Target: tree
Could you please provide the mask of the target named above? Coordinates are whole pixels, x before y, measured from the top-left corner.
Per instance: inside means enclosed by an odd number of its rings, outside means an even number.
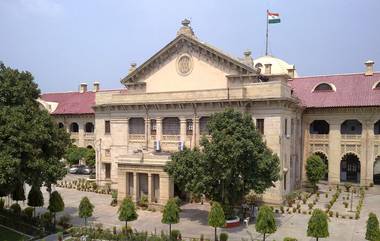
[[[208,216],[208,225],[214,227],[214,236],[215,234],[214,240],[217,241],[217,228],[220,227],[224,227],[225,223],[225,217],[223,209],[219,203],[217,202],[213,202],[212,205],[211,209]]]
[[[318,241],[319,238],[325,238],[329,236],[328,225],[328,220],[326,213],[319,209],[315,209],[312,214],[311,218],[309,219],[307,232],[307,236],[310,237],[315,237],[317,241]]]
[[[265,241],[266,235],[266,234],[270,234],[275,232],[277,228],[276,229],[276,224],[273,212],[271,208],[267,206],[261,206],[258,213],[256,225],[256,231],[262,234],[263,234],[263,240]]]
[[[33,214],[35,217],[35,207],[38,207],[43,206],[44,202],[43,194],[42,193],[39,185],[32,185],[31,189],[28,194],[28,203],[27,201],[28,206],[33,207]]]
[[[81,200],[79,207],[79,216],[82,218],[84,218],[85,224],[86,227],[87,225],[87,218],[92,216],[94,208],[94,206],[87,197],[83,197]]]
[[[66,161],[71,165],[76,164],[78,164],[80,160],[85,160],[86,164],[90,166],[94,166],[95,164],[95,150],[91,148],[78,147],[74,145],[71,145],[67,150],[64,157],[65,157]]]
[[[130,197],[125,197],[127,198],[124,198],[118,210],[119,216],[119,220],[121,221],[125,221],[125,227],[127,231],[127,222],[136,220],[138,217],[138,213],[137,215],[135,205],[133,202]]]
[[[55,228],[56,220],[56,213],[64,210],[64,203],[62,198],[60,194],[56,191],[52,192],[50,197],[49,202],[48,210],[52,213],[53,213],[54,226]]]
[[[22,182],[18,180],[17,180],[14,187],[12,192],[11,195],[12,199],[18,203],[18,201],[24,201],[25,199],[25,195],[24,186]]]
[[[180,211],[176,201],[172,198],[168,200],[164,208],[162,217],[161,222],[165,224],[169,224],[169,234],[171,237],[171,225],[174,224],[178,223],[180,219],[179,214]]]
[[[66,174],[64,166],[60,161],[64,154],[67,147],[71,141],[68,133],[59,128],[48,112],[42,108],[37,100],[40,94],[37,84],[33,80],[33,76],[28,72],[22,72],[9,68],[0,62],[0,185],[6,188],[6,193],[12,193],[16,183],[33,185],[35,183],[44,183],[49,186],[61,179]]]
[[[313,187],[315,193],[316,189],[316,185],[324,176],[326,172],[326,168],[327,168],[324,162],[321,158],[321,157],[315,154],[313,154],[307,159],[306,164],[306,173],[308,180],[311,184]]]
[[[171,159],[165,167],[165,171],[170,175],[181,189],[198,195],[205,194],[208,199],[216,201],[220,203],[224,209],[227,218],[232,215],[230,207],[239,203],[243,198],[247,194],[252,190],[259,194],[263,193],[266,189],[272,187],[279,178],[279,159],[266,145],[263,141],[262,136],[257,132],[250,115],[244,115],[236,110],[228,109],[223,112],[212,115],[207,125],[211,138],[202,138],[201,143],[202,148],[191,150],[185,148],[184,150],[173,154]]]
[[[367,221],[366,230],[366,234],[365,239],[371,241],[379,241],[380,239],[379,220],[378,222],[377,216],[373,213],[371,212]]]

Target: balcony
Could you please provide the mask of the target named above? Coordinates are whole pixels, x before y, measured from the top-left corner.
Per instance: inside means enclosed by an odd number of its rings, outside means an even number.
[[[362,136],[361,134],[342,134],[341,137],[342,140],[360,140]]]
[[[141,143],[145,141],[145,134],[129,134],[129,142]]]
[[[329,134],[310,134],[310,140],[328,140],[329,136]]]
[[[179,142],[180,140],[180,135],[163,135],[162,138],[162,142]]]

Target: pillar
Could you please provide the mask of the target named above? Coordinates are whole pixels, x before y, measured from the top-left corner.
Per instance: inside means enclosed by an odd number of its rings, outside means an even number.
[[[150,118],[147,117],[143,120],[145,120],[145,143],[147,150],[149,146],[150,136],[150,131],[151,133],[150,128],[151,130],[150,125]]]
[[[165,205],[168,200],[174,196],[174,184],[173,179],[169,177],[170,176],[164,174],[160,174],[159,176],[160,196],[160,201],[159,199],[160,204]]]
[[[84,127],[84,123],[82,123],[78,121],[78,123],[77,121],[79,127],[78,134],[78,144],[80,147],[84,147],[84,134],[85,136]]]
[[[374,132],[373,130],[374,126],[374,122],[372,121],[364,121],[366,122],[362,123],[363,128],[362,135],[362,152],[360,161],[361,163],[361,178],[360,184],[363,185],[367,185],[367,186],[371,183],[373,183],[373,167],[375,158],[373,154],[374,144],[373,139],[374,141]]]
[[[199,117],[195,115],[194,114],[193,123],[193,128],[192,143],[192,147],[195,147],[199,145],[200,135],[199,121]]]
[[[340,121],[336,120],[331,120],[333,121],[329,121],[330,128],[329,137],[328,159],[328,163],[329,171],[328,180],[329,184],[336,184],[340,183],[340,173],[341,151],[341,144]]]
[[[186,140],[186,118],[184,117],[180,117],[180,134],[181,142],[182,140],[185,144]]]
[[[139,201],[138,200],[138,194],[139,190],[138,189],[139,185],[138,180],[138,173],[134,172],[133,173],[133,193],[132,200],[135,202]]]
[[[148,173],[148,202],[151,203],[153,199],[152,198],[152,193],[153,195],[152,189],[153,191],[152,186],[153,182],[152,181],[152,174],[150,173]]]
[[[127,147],[127,151],[129,151],[129,147],[128,149],[129,145],[129,120],[127,117],[125,124],[125,142]]]
[[[157,117],[156,120],[156,140],[160,141],[162,138],[162,119],[161,117]]]
[[[124,171],[119,169],[117,173],[118,173],[118,200],[120,200],[124,199],[127,195],[128,193],[127,188],[129,187],[128,178],[128,173]]]

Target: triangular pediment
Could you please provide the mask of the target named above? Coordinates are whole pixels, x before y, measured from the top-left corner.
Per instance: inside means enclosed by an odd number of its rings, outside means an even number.
[[[191,78],[183,76],[187,76],[186,70],[193,70],[189,68],[194,68],[194,72],[190,73],[195,78],[199,81],[199,76],[208,76],[212,79],[224,77],[230,74],[253,74],[257,72],[253,67],[247,65],[232,57],[209,45],[201,42],[194,37],[181,34],[137,68],[130,72],[126,77],[121,80],[122,84],[127,86],[139,84],[145,84],[149,85],[149,82],[160,84],[154,79],[161,78],[165,78],[173,81],[173,71],[185,78]],[[225,86],[212,83],[211,84],[210,88],[222,88]],[[181,84],[177,82],[171,83],[169,81],[165,84]],[[186,90],[190,90],[191,86],[187,86]],[[168,88],[169,91],[177,89]],[[188,56],[189,58],[183,57]]]

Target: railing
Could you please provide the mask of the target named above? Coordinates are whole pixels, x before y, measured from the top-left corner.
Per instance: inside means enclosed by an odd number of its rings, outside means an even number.
[[[310,134],[310,139],[315,140],[328,140],[329,136],[328,134]]]
[[[163,135],[162,137],[162,141],[167,141],[176,142],[180,141],[180,135]]]
[[[362,136],[361,134],[342,134],[341,137],[342,140],[360,140]]]
[[[129,134],[129,141],[134,141],[141,142],[145,141],[145,134]]]

